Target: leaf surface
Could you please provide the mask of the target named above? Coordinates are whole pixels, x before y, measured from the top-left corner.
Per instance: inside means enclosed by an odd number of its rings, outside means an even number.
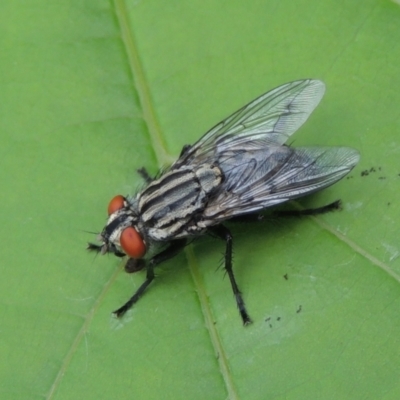
[[[399,332],[399,177],[400,60],[400,4],[388,1],[298,1],[164,2],[132,0],[99,1],[27,2],[4,0],[0,6],[0,80],[1,178],[3,193],[0,299],[1,398],[96,399],[108,398],[173,399],[399,399],[400,393]],[[143,184],[134,170],[144,165],[152,174],[178,156],[182,145],[192,143],[210,127],[263,92],[289,81],[310,77],[325,81],[327,94],[308,122],[295,134],[293,145],[348,146],[360,150],[361,164],[347,178],[320,193],[300,201],[302,207],[318,207],[341,197],[344,211],[315,218],[267,220],[258,224],[233,225],[235,274],[254,323],[242,328],[227,277],[220,267],[225,245],[207,236],[196,242],[184,253],[160,267],[156,281],[133,310],[120,322],[110,316],[111,311],[122,305],[144,279],[144,272],[126,276],[121,260],[85,253],[84,247],[105,224],[107,203],[116,193],[131,194]]]

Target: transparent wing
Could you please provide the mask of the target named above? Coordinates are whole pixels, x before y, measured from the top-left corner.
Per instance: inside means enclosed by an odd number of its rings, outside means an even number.
[[[253,142],[247,149],[231,149],[219,155],[219,166],[223,171],[225,179],[220,191],[209,203],[204,213],[205,220],[209,220],[212,225],[226,219],[239,215],[257,211],[322,189],[331,185],[346,175],[358,162],[360,157],[358,152],[354,149],[342,147],[332,147],[326,148],[320,147],[292,148],[285,146],[271,146],[267,147]]]
[[[308,79],[291,82],[274,89],[262,95],[219,123],[209,131],[197,142],[192,146],[185,147],[180,157],[171,168],[179,168],[182,164],[211,161],[215,155],[231,146],[236,146],[249,141],[263,141],[265,145],[282,145],[304,123],[320,101],[325,91],[325,86],[322,81]]]

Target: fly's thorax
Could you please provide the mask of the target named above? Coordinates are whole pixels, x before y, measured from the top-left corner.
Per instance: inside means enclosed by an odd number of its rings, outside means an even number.
[[[160,178],[151,183],[139,194],[138,201],[138,212],[141,220],[147,233],[152,240],[159,241],[170,240],[175,238],[187,236],[193,234],[198,216],[203,212],[210,197],[221,185],[223,178],[222,172],[218,166],[210,164],[204,164],[200,166],[187,166],[172,170],[166,173]]]

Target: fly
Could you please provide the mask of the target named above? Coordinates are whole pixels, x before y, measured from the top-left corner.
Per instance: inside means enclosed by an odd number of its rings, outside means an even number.
[[[107,223],[98,238],[100,245],[89,243],[88,249],[102,254],[113,253],[119,257],[128,256],[127,267],[134,269],[143,263],[146,268],[146,279],[129,300],[113,313],[120,317],[135,304],[155,277],[154,270],[157,265],[173,257],[180,252],[191,239],[208,233],[225,241],[225,269],[228,274],[238,309],[244,325],[251,321],[232,269],[232,236],[230,231],[223,223],[230,219],[239,217],[249,219],[255,218],[266,208],[315,192],[331,185],[347,175],[358,162],[360,157],[357,150],[345,147],[302,147],[294,148],[284,144],[294,132],[304,123],[320,101],[325,91],[324,82],[308,79],[287,83],[264,94],[216,125],[194,144],[184,146],[176,162],[155,179],[143,168],[138,171],[145,181],[145,187],[135,195],[127,197],[118,195],[109,202]],[[290,212],[297,214],[314,214],[326,212],[338,207],[339,201],[318,209]]]

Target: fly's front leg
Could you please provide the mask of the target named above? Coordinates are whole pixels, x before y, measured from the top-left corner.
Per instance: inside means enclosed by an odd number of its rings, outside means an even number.
[[[144,179],[147,184],[151,183],[153,180],[153,179],[150,175],[146,169],[146,168],[143,167],[137,170],[137,171],[142,178]]]
[[[247,312],[245,304],[235,279],[232,267],[232,236],[229,230],[225,226],[221,225],[220,226],[214,227],[210,229],[210,232],[222,239],[226,241],[225,260],[225,270],[227,271],[238,308],[244,325],[246,325],[252,322]]]
[[[149,260],[146,266],[146,279],[130,299],[121,307],[117,310],[112,313],[118,317],[122,317],[139,299],[142,295],[146,289],[155,278],[154,269],[157,265],[175,256],[185,247],[186,243],[186,239],[180,239],[172,242],[167,248],[156,255]]]
[[[146,266],[146,261],[143,259],[137,259],[129,258],[126,263],[124,268],[126,273],[134,273],[143,270]]]

